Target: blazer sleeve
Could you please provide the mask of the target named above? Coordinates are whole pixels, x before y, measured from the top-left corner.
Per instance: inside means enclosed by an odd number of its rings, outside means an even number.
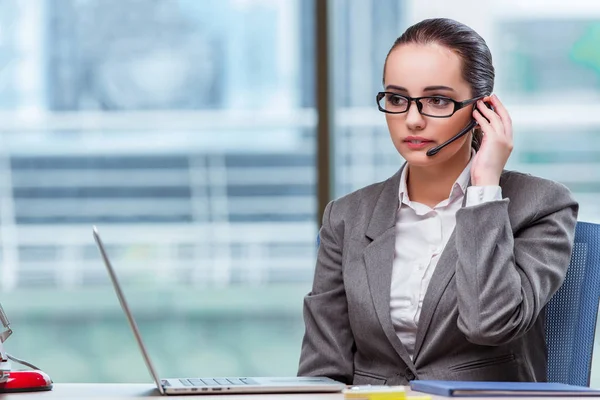
[[[509,218],[509,198],[460,209],[457,213],[456,242],[458,253],[456,277],[458,308],[458,327],[472,343],[491,346],[504,344],[526,333],[534,324],[539,314],[552,296],[563,283],[570,261],[578,210],[578,205],[565,186],[545,180],[543,185],[536,185],[526,205],[533,210],[528,221],[514,233]]]
[[[331,223],[331,214],[334,207],[334,202],[330,202],[325,209],[322,226],[320,230],[320,241],[312,290],[305,298],[303,311],[305,324],[305,333],[302,344],[299,366],[298,375],[303,376],[325,376],[351,385],[353,378],[353,354],[354,340],[348,317],[348,309],[342,270],[342,232],[336,233]]]

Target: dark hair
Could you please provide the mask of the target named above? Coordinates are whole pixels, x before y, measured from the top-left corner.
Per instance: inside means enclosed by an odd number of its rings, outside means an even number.
[[[386,58],[385,63],[390,54],[397,46],[410,43],[423,44],[436,43],[449,49],[457,54],[462,62],[462,77],[472,88],[472,97],[483,97],[491,94],[493,90],[495,74],[491,53],[485,41],[479,34],[469,27],[452,19],[441,18],[427,19],[411,26],[395,41]],[[478,127],[473,134],[472,147],[477,151],[480,146],[482,138],[482,131]]]

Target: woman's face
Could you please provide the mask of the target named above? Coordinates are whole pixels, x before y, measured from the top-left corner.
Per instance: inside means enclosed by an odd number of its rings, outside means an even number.
[[[404,44],[395,48],[389,55],[385,68],[384,81],[385,91],[414,97],[429,96],[445,96],[457,101],[463,101],[471,98],[471,89],[468,83],[462,79],[461,62],[459,56],[447,48],[436,44]],[[393,143],[400,154],[411,165],[425,167],[446,162],[460,156],[467,157],[471,150],[472,134],[467,134],[446,147],[433,157],[426,156],[427,150],[440,145],[458,133],[470,122],[472,115],[472,106],[467,106],[448,118],[437,118],[420,115],[416,104],[412,102],[408,111],[401,114],[385,114],[387,123]]]

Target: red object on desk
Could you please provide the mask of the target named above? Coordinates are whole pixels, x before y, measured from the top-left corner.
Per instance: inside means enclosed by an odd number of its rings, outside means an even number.
[[[37,370],[32,371],[11,371],[7,382],[0,383],[0,393],[18,392],[41,391],[52,390],[52,382],[49,376],[44,372]]]

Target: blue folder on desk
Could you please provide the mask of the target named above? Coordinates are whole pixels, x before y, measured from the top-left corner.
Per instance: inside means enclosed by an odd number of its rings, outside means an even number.
[[[498,396],[496,397],[509,396],[545,396],[549,397],[570,396],[581,397],[586,396],[596,396],[600,397],[600,391],[587,387],[570,385],[558,383],[538,382],[494,382],[472,381],[447,381],[425,380],[416,380],[410,382],[411,389],[415,391],[432,394],[451,397],[470,397],[474,396],[487,397]]]

